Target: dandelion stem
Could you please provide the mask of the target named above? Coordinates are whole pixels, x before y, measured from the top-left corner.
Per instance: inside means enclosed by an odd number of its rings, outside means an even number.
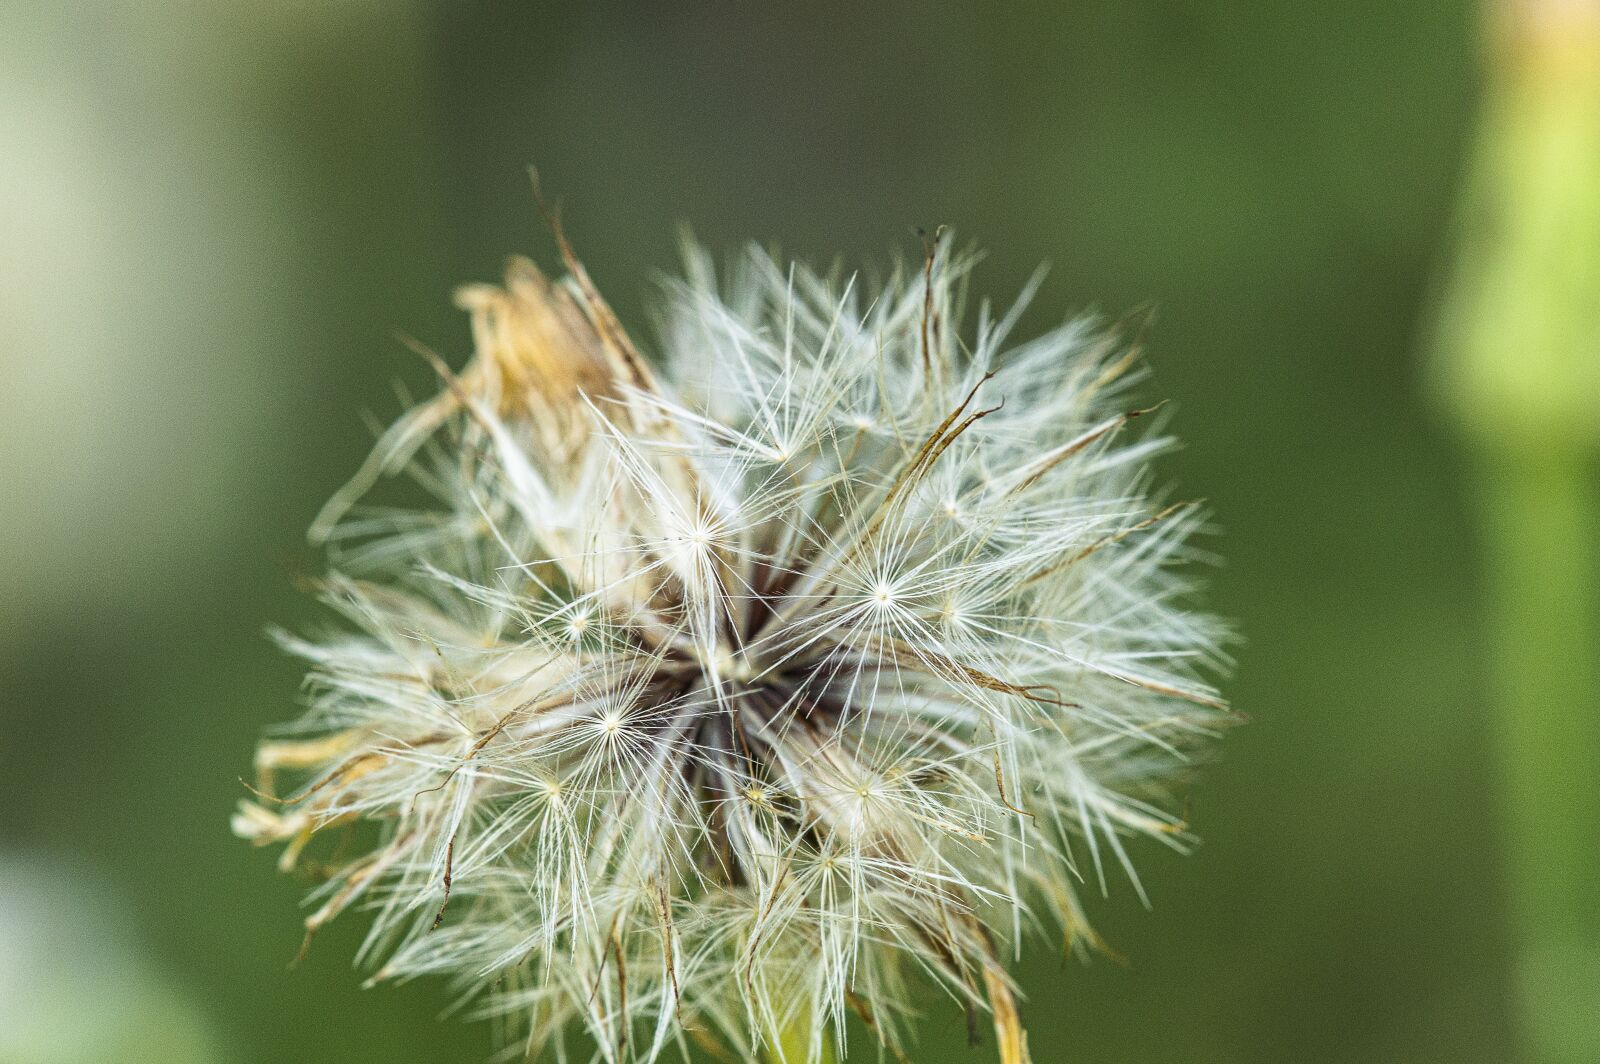
[[[1565,1064],[1600,1059],[1600,1023],[1592,996],[1600,974],[1600,907],[1594,904],[1593,886],[1600,863],[1595,824],[1600,810],[1600,722],[1596,694],[1600,684],[1595,655],[1600,645],[1600,617],[1596,617],[1600,500],[1595,495],[1593,465],[1574,456],[1530,454],[1484,463],[1481,491],[1485,522],[1493,659],[1499,678],[1501,767],[1514,919],[1521,957],[1517,977],[1524,1036],[1535,1064]]]
[[[1493,8],[1495,34],[1483,125],[1462,202],[1462,226],[1441,314],[1436,370],[1447,400],[1472,442],[1483,525],[1489,636],[1499,704],[1498,737],[1522,1055],[1530,1064],[1572,1064],[1600,1060],[1600,1021],[1593,990],[1600,982],[1600,907],[1594,903],[1600,797],[1600,552],[1600,197],[1600,0],[1511,0]]]

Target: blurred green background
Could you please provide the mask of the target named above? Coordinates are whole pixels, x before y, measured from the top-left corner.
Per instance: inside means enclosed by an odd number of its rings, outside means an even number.
[[[394,382],[426,394],[432,372],[392,337],[402,330],[461,360],[469,337],[448,296],[457,281],[495,278],[507,252],[557,261],[533,208],[524,167],[536,162],[597,282],[643,337],[653,275],[674,265],[678,221],[721,250],[755,237],[806,258],[872,262],[915,245],[911,227],[948,223],[990,249],[978,287],[1004,299],[1042,259],[1055,265],[1031,318],[1038,327],[1079,309],[1156,308],[1150,398],[1173,398],[1186,448],[1163,467],[1187,494],[1209,497],[1225,533],[1212,601],[1246,633],[1230,695],[1254,723],[1231,734],[1193,801],[1203,848],[1186,860],[1143,846],[1151,912],[1124,887],[1090,911],[1128,963],[1061,964],[1046,944],[1025,964],[1026,1012],[1037,1062],[1502,1062],[1512,1058],[1511,977],[1473,525],[1464,463],[1424,397],[1418,332],[1474,124],[1479,75],[1476,6],[1463,1],[1072,0],[1066,3],[540,4],[97,0],[0,8],[0,1027],[0,1061],[470,1062],[489,1052],[486,1029],[437,1019],[444,997],[435,985],[362,991],[349,963],[360,917],[328,931],[294,972],[301,889],[226,830],[259,729],[294,714],[300,670],[262,637],[268,622],[303,627],[323,619],[291,582],[319,565],[302,530],[373,440],[360,414],[395,415]],[[913,1060],[993,1061],[936,1001]]]

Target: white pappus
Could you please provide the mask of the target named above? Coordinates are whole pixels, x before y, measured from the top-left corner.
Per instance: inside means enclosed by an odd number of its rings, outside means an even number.
[[[526,260],[513,260],[504,285],[463,288],[477,349],[459,374],[436,359],[443,390],[399,419],[313,529],[333,554],[321,591],[347,622],[336,634],[282,640],[311,664],[308,714],[258,750],[255,797],[241,805],[234,830],[324,874],[306,934],[355,904],[375,914],[361,958],[382,978],[447,975],[471,1010],[499,1018],[510,1052],[639,1062],[697,1045],[746,1061],[782,1042],[792,1061],[842,1054],[848,1014],[898,1057],[918,980],[940,985],[971,1016],[990,1013],[1003,1060],[1019,1064],[1029,1052],[1006,963],[1029,935],[1054,926],[1074,951],[1094,944],[1077,897],[1118,871],[1134,882],[1129,838],[1188,842],[1171,788],[1230,714],[1206,678],[1224,669],[1224,627],[1194,606],[1192,535],[1205,519],[1196,505],[1155,500],[1147,462],[1170,443],[1127,397],[1141,370],[1134,344],[1082,320],[1018,343],[1012,334],[1035,285],[1003,315],[979,305],[970,333],[960,327],[972,259],[932,241],[924,262],[896,270],[875,289],[750,250],[720,279],[705,253],[689,245],[684,278],[667,284],[657,360],[643,359],[557,231],[568,275],[552,283]],[[420,510],[350,509],[380,475],[405,472],[429,493]]]

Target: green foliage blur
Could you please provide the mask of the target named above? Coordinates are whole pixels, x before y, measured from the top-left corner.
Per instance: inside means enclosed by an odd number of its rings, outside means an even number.
[[[719,250],[756,238],[803,257],[870,264],[941,222],[990,249],[977,285],[1004,300],[1042,259],[1055,264],[1030,320],[1155,308],[1149,399],[1172,398],[1186,449],[1161,467],[1186,495],[1208,497],[1222,528],[1212,602],[1245,633],[1229,694],[1253,723],[1232,733],[1193,796],[1192,821],[1206,843],[1188,859],[1142,847],[1151,911],[1121,882],[1090,913],[1125,961],[1065,962],[1045,943],[1023,962],[1024,1008],[1036,1060],[1141,1064],[1497,1063],[1512,1059],[1510,961],[1476,558],[1463,464],[1423,397],[1416,334],[1466,154],[1477,94],[1475,6],[1464,1],[1070,0],[786,4],[632,3],[92,1],[0,7],[0,867],[61,902],[89,891],[60,999],[0,936],[0,1026],[62,1014],[84,1028],[136,970],[183,1021],[185,1057],[167,1047],[168,1025],[114,1051],[0,1036],[0,1064],[477,1062],[490,1052],[487,1029],[446,1019],[438,985],[363,990],[349,960],[363,928],[355,915],[323,934],[295,971],[304,886],[227,832],[259,730],[295,715],[301,669],[267,643],[264,627],[325,624],[293,579],[320,566],[302,531],[373,441],[362,410],[387,422],[400,408],[393,385],[426,395],[432,372],[394,337],[402,331],[461,361],[470,341],[448,294],[457,281],[495,279],[508,252],[557,261],[533,207],[525,167],[536,164],[592,274],[648,348],[652,278],[674,266],[677,222]],[[917,1064],[995,1060],[992,1038],[970,1049],[957,1010],[930,998]]]

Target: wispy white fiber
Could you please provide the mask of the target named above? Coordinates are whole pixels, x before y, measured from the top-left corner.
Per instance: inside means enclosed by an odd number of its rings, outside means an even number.
[[[930,979],[970,1014],[991,1013],[1004,1059],[1022,1062],[1028,1051],[1005,962],[1051,927],[1076,951],[1094,944],[1078,896],[1131,879],[1141,835],[1182,849],[1189,837],[1169,789],[1229,715],[1207,678],[1223,668],[1221,626],[1195,608],[1190,539],[1204,519],[1197,507],[1157,497],[1147,465],[1170,441],[1128,394],[1143,370],[1125,338],[1083,320],[1019,340],[1020,304],[961,320],[971,259],[936,250],[876,288],[749,251],[720,279],[707,254],[690,245],[683,278],[667,284],[656,359],[641,358],[563,242],[570,276],[554,283],[519,259],[502,287],[464,288],[477,351],[433,399],[406,412],[316,525],[334,561],[321,593],[344,621],[331,635],[281,638],[311,665],[308,714],[259,750],[256,799],[241,804],[236,831],[327,877],[311,898],[308,934],[353,905],[373,913],[361,959],[383,980],[442,974],[458,984],[464,1008],[498,1018],[513,1052],[622,1063],[702,1044],[748,1061],[781,1032],[809,1032],[811,1057],[842,1046],[848,1014],[898,1054],[917,983]],[[421,510],[350,509],[380,476],[406,472],[433,500]]]

